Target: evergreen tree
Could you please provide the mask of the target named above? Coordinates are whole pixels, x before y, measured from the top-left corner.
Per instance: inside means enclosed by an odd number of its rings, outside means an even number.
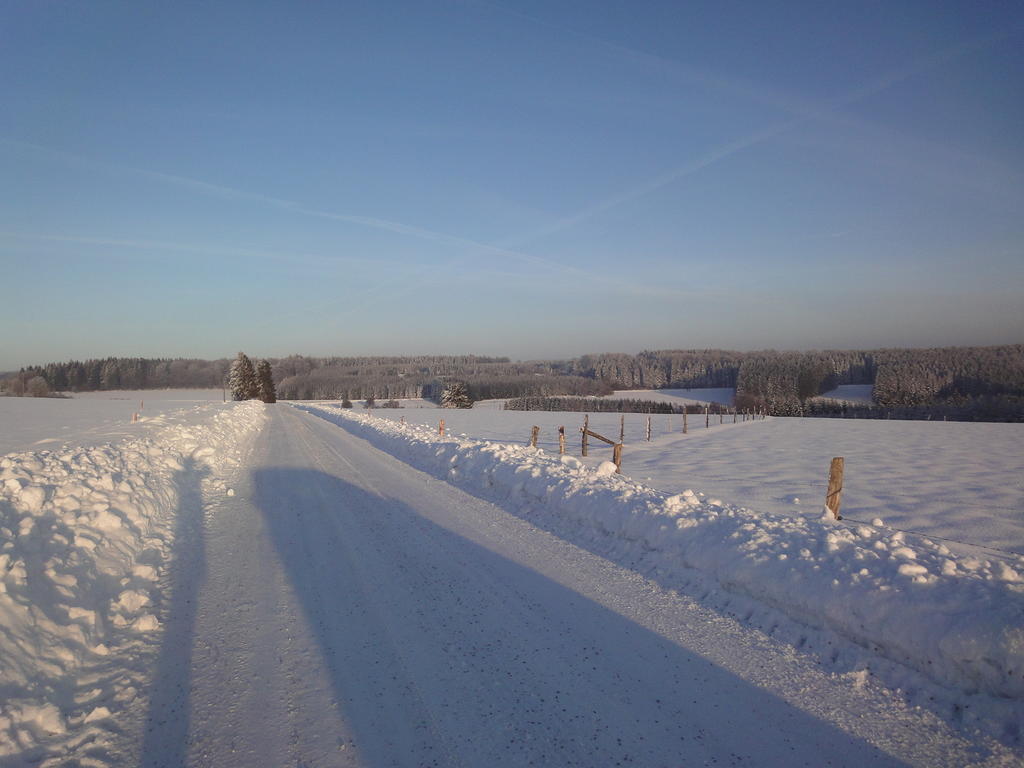
[[[252,362],[244,353],[239,352],[236,360],[232,363],[229,375],[229,385],[233,400],[238,401],[259,398],[259,382]]]
[[[267,360],[261,360],[258,365],[256,371],[259,389],[259,398],[265,403],[276,403],[277,400],[271,365]]]
[[[448,384],[443,391],[441,397],[441,406],[447,408],[472,408],[472,402],[465,384],[459,381],[453,381]]]

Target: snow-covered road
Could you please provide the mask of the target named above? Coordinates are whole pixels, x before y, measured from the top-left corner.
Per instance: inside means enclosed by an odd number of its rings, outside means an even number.
[[[786,645],[537,528],[445,482],[421,473],[326,420],[280,405],[272,408],[234,495],[187,506],[195,512],[179,521],[165,634],[139,742],[141,765],[293,766],[384,765],[522,766],[527,765],[965,765],[980,757],[932,714],[908,708],[887,691],[830,674]]]

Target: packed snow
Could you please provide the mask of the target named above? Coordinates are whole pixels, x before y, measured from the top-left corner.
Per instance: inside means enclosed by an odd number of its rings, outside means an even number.
[[[859,523],[755,511],[690,489],[669,495],[613,473],[615,467],[606,461],[593,470],[577,459],[525,446],[440,435],[434,426],[400,423],[330,406],[298,406],[345,427],[421,470],[497,501],[543,527],[574,530],[574,540],[593,542],[620,562],[643,563],[644,572],[678,573],[690,568],[712,576],[723,588],[766,604],[811,627],[830,630],[877,655],[911,668],[943,687],[980,695],[987,704],[974,703],[1012,733],[1019,728],[1024,679],[1024,556],[969,556],[956,553],[942,543],[894,530],[882,519]]]
[[[200,503],[187,490],[204,482],[207,489],[223,488],[240,464],[239,446],[257,432],[265,417],[262,403],[199,406],[173,424],[151,425],[146,435],[110,444],[13,453],[0,458],[0,625],[3,637],[0,646],[0,757],[17,755],[22,762],[37,762],[47,755],[91,744],[98,750],[150,681],[144,662],[159,640],[161,602],[168,557],[184,505]]]

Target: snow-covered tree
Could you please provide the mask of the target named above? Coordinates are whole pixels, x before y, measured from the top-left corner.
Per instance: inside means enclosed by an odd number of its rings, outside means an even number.
[[[276,394],[271,365],[267,360],[261,360],[257,367],[256,372],[259,390],[259,398],[265,403],[275,403],[277,398]]]
[[[259,398],[259,384],[254,366],[249,358],[244,353],[239,352],[237,358],[233,361],[229,374],[229,385],[233,400],[238,401]]]
[[[102,364],[100,376],[101,387],[106,390],[118,389],[121,383],[119,365],[115,359],[109,359]]]
[[[49,387],[45,379],[41,376],[35,376],[28,381],[27,386],[27,393],[33,397],[46,397],[49,393]]]
[[[472,401],[470,397],[465,383],[458,381],[454,381],[447,384],[441,395],[441,406],[447,408],[472,408]]]

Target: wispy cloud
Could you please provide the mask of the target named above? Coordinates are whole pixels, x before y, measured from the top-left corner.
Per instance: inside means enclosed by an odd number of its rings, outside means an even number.
[[[171,242],[110,237],[100,237],[72,234],[41,233],[0,231],[0,238],[21,241],[29,240],[33,241],[96,246],[131,249],[137,251],[161,251],[233,258],[274,260],[292,264],[301,261],[311,266],[325,266],[338,263],[376,265],[378,261],[344,255],[330,256],[298,252],[269,251],[264,249],[234,248]]]
[[[671,58],[634,48],[562,25],[555,24],[491,0],[479,0],[479,4],[593,44],[609,51],[658,68],[686,81],[710,90],[779,109],[790,114],[792,118],[779,121],[762,129],[713,148],[696,158],[539,228],[502,240],[504,246],[518,246],[573,227],[616,207],[661,189],[746,150],[769,141],[811,121],[838,122],[860,126],[870,125],[842,115],[841,110],[933,69],[1021,34],[1023,27],[1017,26],[989,35],[975,37],[946,47],[890,71],[858,87],[825,101],[816,101],[716,72],[693,67]]]
[[[131,174],[162,183],[177,186],[197,194],[216,198],[249,201],[287,211],[299,215],[326,219],[449,245],[467,251],[465,255],[437,268],[453,267],[470,262],[482,254],[497,258],[513,260],[573,278],[582,283],[597,284],[609,289],[634,295],[663,296],[683,298],[695,295],[693,291],[660,286],[646,285],[619,278],[607,278],[589,269],[583,269],[515,249],[484,243],[468,238],[387,219],[316,209],[295,201],[230,187],[182,176],[100,161],[36,144],[0,137],[0,144],[44,154],[57,159],[101,170]]]

